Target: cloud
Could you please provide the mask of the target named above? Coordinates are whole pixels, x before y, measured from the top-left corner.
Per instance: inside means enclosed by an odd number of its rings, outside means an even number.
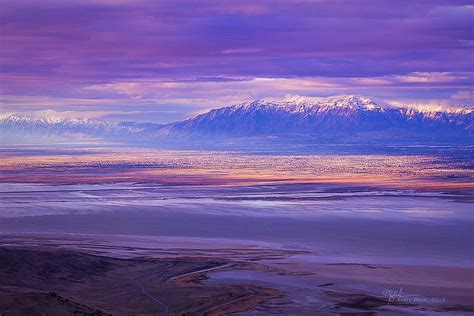
[[[384,100],[387,105],[395,107],[399,107],[412,108],[421,111],[457,111],[466,107],[462,104],[455,104],[444,99],[433,99],[427,100],[425,99],[421,100],[411,99],[402,99],[400,100]]]
[[[259,97],[276,97],[288,94],[323,95],[346,93],[358,93],[382,99],[433,100],[463,100],[472,105],[472,98],[461,92],[470,91],[473,83],[474,29],[472,1],[456,0],[447,2],[439,0],[421,1],[415,6],[408,0],[314,1],[310,0],[286,1],[280,0],[244,1],[185,0],[171,1],[119,0],[66,1],[46,0],[42,2],[3,0],[0,15],[1,47],[0,51],[1,93],[11,101],[1,105],[9,109],[18,106],[26,110],[50,109],[63,111],[87,108],[96,111],[108,111],[112,108],[160,106],[164,105],[189,106],[189,112],[196,111],[199,104],[202,108]]]
[[[413,77],[430,79],[416,81],[416,87],[397,76],[388,76],[368,78],[355,78],[308,77],[286,78],[242,78],[219,80],[210,79],[196,80],[151,81],[110,83],[89,86],[84,88],[88,90],[99,91],[112,98],[118,98],[122,95],[132,101],[162,103],[182,105],[186,104],[198,106],[198,109],[189,113],[194,113],[211,108],[237,103],[260,98],[273,97],[280,98],[290,94],[310,96],[325,96],[339,94],[356,94],[365,95],[381,101],[386,99],[405,100],[404,105],[411,103],[406,100],[412,99],[418,109],[425,99],[428,108],[433,106],[433,95],[445,109],[449,104],[453,107],[470,106],[470,101],[463,104],[451,100],[451,94],[446,94],[446,89],[442,84],[440,88],[435,85],[447,80],[445,74],[434,74],[426,75],[414,74]],[[463,78],[463,75],[448,75],[450,84],[469,87],[467,82],[455,82],[453,78]],[[433,91],[440,90],[438,94]],[[430,91],[429,95],[424,91]]]
[[[43,110],[31,112],[31,115],[35,117],[45,117],[53,119],[97,119],[109,116],[120,115],[130,115],[141,114],[141,111],[113,111],[115,110],[107,111],[58,111],[50,109],[45,109],[47,110]]]
[[[467,91],[459,91],[452,95],[451,98],[457,100],[471,100],[471,102],[474,98],[474,93],[473,91],[469,91],[465,90]]]
[[[232,91],[247,94],[249,98],[253,95],[266,95],[311,92],[318,93],[331,92],[341,90],[375,89],[382,87],[397,89],[400,93],[404,90],[423,89],[432,89],[456,86],[461,87],[469,87],[470,77],[463,73],[421,73],[415,72],[403,76],[395,75],[368,77],[295,77],[291,78],[273,77],[201,77],[185,79],[161,80],[146,80],[127,82],[113,82],[96,84],[84,87],[84,89],[111,93],[117,95],[126,95],[134,98],[153,97],[172,97],[178,95],[182,97],[186,95],[193,96],[199,95],[199,97],[224,95]],[[445,82],[450,85],[444,86]]]
[[[237,48],[235,49],[226,49],[221,51],[222,54],[250,54],[260,52],[264,50],[260,48]]]
[[[405,75],[399,76],[395,76],[396,79],[401,82],[412,83],[446,83],[459,81],[469,78],[466,76],[461,76],[446,72],[416,72]]]

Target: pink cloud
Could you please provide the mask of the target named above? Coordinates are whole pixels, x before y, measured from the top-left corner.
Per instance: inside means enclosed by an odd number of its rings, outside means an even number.
[[[459,91],[452,95],[451,97],[452,99],[461,100],[471,100],[471,102],[474,98],[474,92],[465,90],[467,91]]]

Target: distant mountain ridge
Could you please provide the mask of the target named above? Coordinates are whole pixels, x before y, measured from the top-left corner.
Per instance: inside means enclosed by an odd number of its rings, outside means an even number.
[[[132,128],[123,128],[120,123],[112,123],[100,120],[84,119],[62,119],[40,118],[29,116],[12,114],[0,116],[0,131],[11,134],[27,136],[56,136],[79,135],[99,138],[104,137],[108,138],[113,137],[129,137],[139,131]]]
[[[381,107],[369,98],[347,95],[323,98],[299,97],[281,100],[263,99],[212,110],[208,112],[180,122],[169,124],[164,128],[170,135],[177,134],[191,134],[241,136],[296,133],[311,134],[333,134],[354,133],[372,131],[381,131],[389,129],[395,129],[419,133],[447,132],[458,133],[471,132],[474,128],[473,121],[474,113],[473,109],[464,109],[453,111],[420,111],[409,108]]]
[[[403,133],[414,135],[427,135],[431,137],[443,137],[447,135],[458,137],[474,136],[474,109],[463,109],[452,111],[420,111],[409,108],[381,107],[369,98],[350,95],[323,98],[315,97],[294,97],[281,100],[269,99],[261,99],[211,110],[186,120],[167,124],[124,122],[114,123],[88,119],[59,119],[37,118],[13,114],[0,116],[0,132],[6,135],[62,136],[67,135],[79,135],[126,142],[151,142],[164,139],[169,140],[191,138],[236,137],[255,137],[269,135],[283,136],[287,135],[332,136],[330,135],[351,136],[363,133],[376,133],[388,138]]]

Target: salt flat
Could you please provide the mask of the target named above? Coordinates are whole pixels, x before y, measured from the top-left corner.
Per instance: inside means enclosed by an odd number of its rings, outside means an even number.
[[[268,311],[308,313],[316,308],[332,313],[359,310],[393,311],[398,308],[411,313],[422,309],[433,312],[469,311],[472,288],[473,192],[470,184],[471,170],[467,159],[454,159],[447,165],[445,158],[430,156],[341,156],[301,155],[281,157],[228,153],[140,151],[133,158],[95,149],[74,157],[75,161],[71,166],[68,150],[55,157],[33,152],[18,165],[13,153],[0,160],[2,165],[0,189],[0,229],[2,244],[7,247],[59,251],[63,250],[129,260],[136,258],[152,258],[159,260],[188,257],[227,261],[233,265],[204,273],[208,279],[201,285],[249,284],[256,287],[279,291],[281,295],[252,306],[253,314],[264,314]],[[409,303],[400,300],[387,307],[387,292],[401,289],[410,295],[424,296],[425,302]]]

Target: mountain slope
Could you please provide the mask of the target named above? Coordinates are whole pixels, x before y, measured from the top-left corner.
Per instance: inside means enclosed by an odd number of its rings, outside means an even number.
[[[66,137],[75,136],[124,140],[132,140],[140,135],[144,129],[138,124],[125,122],[117,123],[112,123],[99,120],[83,119],[61,119],[39,118],[28,116],[22,116],[14,114],[8,114],[0,118],[0,131],[6,135],[25,136],[46,137],[59,136]]]
[[[326,98],[310,98],[298,97],[281,100],[263,99],[216,109],[183,121],[163,125],[150,123],[139,123],[129,122],[111,123],[98,120],[77,119],[71,120],[56,120],[44,118],[36,118],[11,114],[0,117],[0,135],[3,139],[18,135],[39,137],[62,136],[75,136],[99,138],[121,142],[154,143],[160,141],[175,142],[189,139],[203,141],[213,138],[275,136],[282,137],[294,135],[305,135],[313,139],[317,137],[329,139],[339,137],[348,139],[358,135],[376,135],[389,141],[395,137],[428,137],[435,140],[447,137],[458,139],[467,138],[471,139],[474,135],[474,110],[470,109],[430,112],[405,108],[381,107],[368,98],[353,96],[335,96]]]
[[[296,98],[281,100],[258,100],[213,110],[181,122],[169,124],[166,129],[170,135],[177,134],[244,136],[294,133],[311,134],[343,134],[394,129],[417,133],[467,133],[473,130],[473,110],[469,109],[450,112],[424,112],[406,108],[386,108],[380,107],[371,100],[367,98],[352,96],[338,96],[326,98]]]

